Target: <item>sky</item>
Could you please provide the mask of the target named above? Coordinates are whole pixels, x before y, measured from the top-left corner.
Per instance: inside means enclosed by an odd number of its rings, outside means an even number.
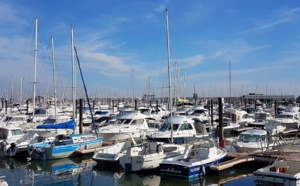
[[[38,20],[37,39],[37,95],[53,95],[54,80],[59,99],[71,96],[72,78],[71,33],[71,24],[74,28],[74,42],[89,97],[134,97],[139,98],[146,94],[152,94],[157,97],[168,96],[169,80],[168,70],[170,70],[172,96],[187,97],[192,97],[193,93],[197,93],[199,97],[218,97],[239,96],[251,93],[271,95],[293,95],[298,96],[300,92],[299,78],[300,66],[300,2],[295,0],[288,1],[274,0],[253,0],[249,1],[233,0],[216,0],[212,1],[204,0],[132,0],[128,1],[106,0],[101,1],[97,0],[82,1],[78,0],[67,1],[55,0],[48,1],[32,0],[0,0],[0,86],[2,97],[14,97],[18,99],[29,97],[33,95],[34,67],[35,19]],[[83,86],[76,58],[75,57],[77,98],[84,95]],[[170,62],[168,59],[166,21],[166,8],[168,12],[168,21],[170,45]],[[52,35],[54,44],[50,45]],[[53,57],[55,62],[53,66]]]

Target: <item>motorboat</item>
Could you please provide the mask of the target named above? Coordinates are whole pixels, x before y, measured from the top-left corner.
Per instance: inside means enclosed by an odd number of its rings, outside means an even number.
[[[87,150],[94,149],[98,148],[102,146],[103,139],[102,137],[98,137],[94,135],[87,135],[75,134],[65,135],[61,134],[63,135],[57,135],[54,141],[50,142],[46,142],[36,143],[28,145],[27,149],[29,156],[29,160],[33,159],[38,160],[45,160],[56,159],[65,158],[73,156],[78,155],[77,150]]]
[[[171,143],[180,144],[185,143],[185,138],[194,137],[207,137],[208,135],[206,129],[206,125],[200,122],[202,121],[198,120],[194,120],[182,115],[175,115],[171,117],[173,118],[167,118],[164,123],[158,131],[154,133],[148,133],[147,135],[147,139],[151,141],[158,141],[168,143],[173,142]]]
[[[283,122],[282,120],[274,119],[270,119],[268,120],[267,120],[265,124],[264,129],[270,133],[272,135],[280,134],[284,132],[286,130],[286,126]]]
[[[29,142],[38,136],[34,134],[28,134],[24,133],[20,127],[0,127],[0,157],[3,156],[7,156],[11,157],[21,155],[27,154],[27,145],[31,143]]]
[[[187,145],[182,145],[169,143],[157,142],[145,142],[140,145],[136,145],[131,147],[126,150],[125,151],[124,155],[120,157],[120,164],[125,171],[128,172],[135,172],[140,171],[151,170],[159,168],[159,165],[164,159],[172,157],[177,156],[184,153],[188,150],[189,146]]]
[[[253,122],[249,122],[246,124],[250,127],[264,128],[266,123],[269,121],[267,120],[273,119],[273,117],[271,113],[267,112],[258,111],[260,112],[255,112],[254,115],[254,120]]]
[[[298,129],[300,124],[300,117],[298,112],[284,112],[279,114],[274,118],[280,121],[286,128],[287,129]]]
[[[101,135],[105,141],[116,141],[125,140],[129,139],[129,133],[134,139],[146,138],[146,133],[149,132],[154,132],[158,131],[158,127],[149,127],[149,123],[148,122],[149,116],[141,113],[138,111],[134,111],[132,112],[124,113],[116,119],[116,122],[111,124],[110,125],[99,128],[98,131],[99,135]]]
[[[10,127],[8,126],[15,127],[19,127],[25,124],[27,124],[27,122],[28,116],[24,115],[16,115],[12,114],[8,114],[6,115],[1,119],[0,124],[1,127],[7,127],[5,126]]]
[[[119,111],[116,111],[112,109],[102,109],[100,110],[96,110],[93,115],[94,122],[95,121],[101,120],[102,117],[106,117],[105,118],[118,115],[119,113]],[[92,124],[92,117],[91,115],[87,115],[86,117],[87,118],[83,120],[83,124],[85,125],[88,124]]]
[[[237,129],[242,126],[244,126],[254,121],[255,120],[251,117],[249,115],[246,111],[230,108],[229,108],[225,110],[223,114],[223,132],[226,133],[231,133],[235,131]],[[217,127],[217,130],[219,130],[219,124]]]
[[[210,121],[210,117],[208,111],[208,110],[201,106],[199,107],[197,107],[193,109],[194,110],[187,112],[189,113],[189,117],[192,119],[196,119],[200,120],[203,124],[208,124]]]
[[[256,185],[274,185],[295,186],[299,186],[300,184],[300,159],[299,152],[296,152],[292,153],[284,154],[280,156],[270,165],[264,167],[257,170],[253,173],[254,177],[254,181]]]
[[[273,143],[271,135],[266,130],[260,129],[250,129],[240,133],[238,140],[237,138],[237,141],[234,141],[232,145],[234,147],[235,151],[240,153],[243,152],[251,153],[256,152],[264,152],[269,149],[269,150],[272,149]]]
[[[106,163],[114,163],[119,164],[119,159],[124,155],[125,155],[126,150],[134,145],[132,141],[123,141],[119,142],[116,142],[110,145],[103,147],[95,152],[93,156],[92,157],[93,160],[101,164]]]
[[[194,179],[198,178],[203,175],[205,175],[208,170],[209,172],[209,166],[215,164],[219,163],[223,161],[227,154],[227,150],[223,148],[219,147],[215,145],[215,140],[211,138],[198,138],[196,142],[195,140],[192,144],[191,150],[187,151],[181,155],[172,157],[164,160],[160,163],[160,172],[163,177],[169,177],[185,179]]]

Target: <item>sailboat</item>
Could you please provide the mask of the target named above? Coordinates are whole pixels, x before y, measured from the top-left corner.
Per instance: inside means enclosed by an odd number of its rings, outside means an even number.
[[[159,166],[160,171],[163,176],[167,176],[181,178],[193,178],[198,177],[207,169],[209,165],[222,161],[226,157],[227,151],[218,147],[216,147],[214,142],[211,138],[207,138],[192,136],[188,136],[190,137],[185,137],[184,141],[191,140],[191,142],[185,144],[186,148],[185,152],[173,157],[163,159]],[[183,129],[189,129],[189,120],[185,119],[179,123],[182,125],[175,124],[174,119],[181,120],[183,119],[178,116],[172,118],[172,114],[171,114],[168,122],[170,126],[171,132],[171,140],[172,144],[174,140],[174,129],[176,126]],[[168,12],[166,8],[167,32],[167,36],[169,36],[168,31]],[[168,43],[168,63],[169,61],[169,45]],[[172,98],[170,100],[170,105],[172,105]],[[170,81],[170,73],[169,75],[169,83]],[[171,82],[168,87],[171,87]],[[170,97],[171,98],[171,93],[169,93]],[[182,117],[186,116],[179,116]]]
[[[56,94],[56,89],[55,72],[55,68],[54,47],[54,41],[53,36],[51,36],[52,52],[53,73],[53,77],[54,95],[54,105],[55,103],[54,110],[54,115],[52,115],[48,116],[46,120],[42,124],[38,125],[34,128],[29,128],[25,130],[28,133],[36,133],[40,136],[38,140],[34,142],[40,142],[44,140],[44,138],[52,137],[57,135],[68,134],[74,133],[72,132],[76,130],[76,124],[74,119],[69,116],[57,115]]]
[[[95,149],[102,146],[103,138],[93,135],[89,135],[75,134],[75,130],[72,134],[62,134],[56,136],[53,142],[44,142],[28,145],[28,148],[27,148],[29,156],[29,160],[33,158],[37,160],[46,160],[64,158],[79,155],[76,151],[78,150],[82,150]],[[74,50],[76,51],[73,41],[73,28],[71,25],[71,42],[72,64],[74,67]],[[75,94],[74,73],[73,75],[73,99],[75,98]],[[83,78],[82,73],[81,73],[86,95],[87,93],[85,84]],[[75,113],[73,110],[73,119],[75,119]],[[81,71],[79,60],[78,61],[78,65]],[[88,102],[89,102],[88,96],[87,95]],[[78,60],[78,55],[77,58]]]
[[[147,142],[139,146],[135,146],[127,149],[123,156],[120,159],[120,163],[123,168],[126,172],[147,170],[159,168],[160,163],[165,159],[180,155],[189,151],[191,146],[183,144],[175,144],[173,138],[173,129],[174,125],[172,119],[172,100],[171,87],[170,64],[170,56],[169,39],[168,16],[168,12],[166,9],[166,22],[167,38],[168,60],[169,96],[169,102],[170,116],[168,119],[172,130],[171,130],[169,138],[171,143],[166,143],[157,141],[153,142]]]

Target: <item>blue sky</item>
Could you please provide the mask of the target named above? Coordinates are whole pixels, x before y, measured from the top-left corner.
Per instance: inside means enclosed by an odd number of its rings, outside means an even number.
[[[112,0],[100,1],[94,0],[86,1],[72,0],[74,1],[4,0],[0,2],[0,78],[1,93],[4,97],[13,94],[19,97],[22,77],[24,97],[31,96],[33,77],[34,19],[38,18],[38,41],[37,88],[38,95],[53,94],[51,50],[50,36],[54,37],[57,91],[61,97],[64,91],[66,96],[70,95],[71,79],[70,26],[74,24],[74,39],[88,91],[91,97],[104,97],[108,96],[125,97],[140,97],[146,93],[154,94],[158,97],[167,95],[168,75],[167,61],[165,9],[168,8],[169,20],[171,55],[172,86],[176,85],[179,96],[191,96],[195,89],[199,96],[212,97],[229,96],[229,63],[231,67],[231,96],[238,96],[252,92],[266,94],[299,95],[300,47],[300,1],[263,0],[242,1],[238,0],[217,0],[213,1],[195,0],[168,0],[140,0],[122,1]],[[82,82],[77,72],[77,89],[78,96],[82,95]],[[177,76],[173,70],[177,63]]]

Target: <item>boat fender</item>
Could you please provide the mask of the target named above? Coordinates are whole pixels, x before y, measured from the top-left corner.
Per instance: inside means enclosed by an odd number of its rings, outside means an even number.
[[[203,175],[207,175],[206,174],[205,166],[203,164],[202,169]]]
[[[6,150],[6,148],[8,144],[6,140],[2,141],[0,145],[1,145],[1,151],[5,152]]]
[[[7,154],[14,153],[14,152],[16,148],[16,144],[15,143],[11,143],[9,148],[7,148],[6,153]]]
[[[163,152],[163,148],[161,144],[160,144],[158,145],[157,146],[157,151],[158,153]]]
[[[10,147],[12,151],[14,151],[16,147],[16,144],[15,143],[11,143]]]

